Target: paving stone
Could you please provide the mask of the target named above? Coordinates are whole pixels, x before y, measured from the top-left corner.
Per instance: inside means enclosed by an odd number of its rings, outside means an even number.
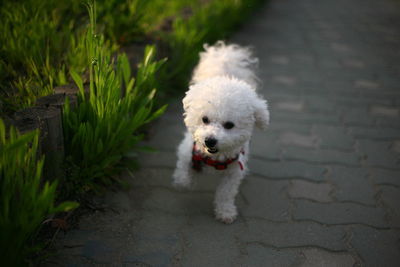
[[[391,150],[397,153],[400,153],[400,140],[397,140],[393,142],[391,148]]]
[[[280,144],[278,143],[278,139],[279,135],[271,131],[265,131],[267,132],[256,131],[253,135],[250,144],[250,154],[256,156],[268,159],[280,159],[280,156],[282,148]]]
[[[386,185],[383,185],[379,186],[379,194],[385,206],[389,223],[393,226],[399,228],[400,226],[400,188]]]
[[[331,166],[328,174],[329,180],[335,187],[333,194],[336,200],[341,201],[351,201],[361,203],[368,205],[376,205],[375,198],[376,193],[372,184],[368,176],[368,170],[364,168],[354,168],[339,166]]]
[[[307,96],[304,101],[305,101],[305,109],[307,112],[314,113],[335,113],[337,109],[336,104],[334,100],[325,96],[311,95],[307,95]]]
[[[217,221],[210,217],[196,216],[190,221],[188,226],[182,228],[183,253],[179,261],[182,266],[235,266],[240,254],[239,247],[237,243],[237,236],[241,233],[245,231],[245,224],[239,220],[228,226]]]
[[[376,122],[377,126],[387,127],[396,128],[396,129],[400,128],[400,120],[394,117],[395,118],[385,117],[380,117],[376,119]]]
[[[325,164],[343,164],[353,166],[358,166],[360,162],[359,157],[355,152],[351,152],[334,150],[320,149],[310,149],[295,147],[284,147],[282,154],[284,160],[301,160],[318,163]]]
[[[296,78],[292,76],[280,75],[278,76],[272,77],[272,80],[278,83],[288,86],[292,86],[296,84],[297,80]]]
[[[399,171],[380,169],[375,168],[371,170],[372,179],[375,184],[376,184],[385,185],[383,184],[394,185],[400,187],[400,171]]]
[[[317,124],[321,124],[336,125],[340,124],[340,119],[338,114],[331,113],[327,113],[321,114],[323,113],[301,112],[297,113],[281,111],[281,112],[274,113],[274,119],[275,121],[286,122],[290,123],[291,122],[302,123]]]
[[[290,60],[287,56],[283,55],[273,55],[275,56],[271,56],[271,61],[276,64],[286,65],[288,64]]]
[[[246,219],[246,222],[248,227],[247,231],[237,234],[242,242],[258,242],[270,246],[283,249],[304,246],[309,247],[316,246],[335,251],[341,251],[346,249],[345,238],[345,228],[342,226],[328,226],[312,222],[303,222],[281,223],[270,222],[265,220],[255,219]]]
[[[400,230],[379,230],[368,227],[359,226],[357,227],[353,227],[352,230],[353,235],[351,240],[351,244],[364,261],[363,266],[369,267],[382,266],[393,267],[397,267],[400,261],[399,245],[400,235]]]
[[[300,180],[292,180],[288,189],[288,193],[290,198],[303,198],[313,200],[319,202],[329,202],[333,201],[332,196],[331,198],[330,194],[333,188],[330,184],[324,183],[316,183]]]
[[[362,61],[361,60],[347,59],[348,60],[343,60],[342,63],[344,66],[352,68],[357,68],[362,69],[366,67],[366,64]]]
[[[254,158],[249,160],[249,166],[250,172],[259,175],[268,177],[274,179],[278,179],[303,178],[308,180],[317,181],[322,181],[325,179],[324,176],[326,169],[325,167],[314,164],[307,163],[303,162],[284,162],[264,161]]]
[[[301,262],[304,261],[303,256],[293,250],[289,249],[277,249],[269,247],[264,246],[256,243],[251,243],[246,246],[246,255],[240,261],[239,266],[251,266],[255,267],[276,266],[300,266]]]
[[[280,142],[285,145],[292,145],[304,147],[315,147],[318,140],[316,136],[310,135],[304,135],[293,132],[287,132],[282,134],[280,138]]]
[[[386,128],[378,127],[374,128],[360,127],[349,127],[349,131],[351,135],[357,138],[368,138],[373,139],[388,140],[392,140],[396,139],[400,137],[400,129]]]
[[[306,249],[301,252],[304,256],[306,260],[299,266],[316,267],[351,267],[355,266],[356,262],[350,253],[334,253],[326,251],[321,249],[315,248],[309,248],[311,249]]]
[[[354,82],[354,86],[357,88],[372,89],[376,89],[380,87],[381,86],[378,82],[374,81],[366,80],[357,80]]]
[[[352,50],[350,46],[346,44],[340,43],[332,43],[331,46],[332,49],[337,52],[350,52]]]
[[[373,127],[375,124],[375,119],[369,116],[368,112],[366,107],[347,107],[343,108],[339,108],[342,114],[343,121],[345,125],[352,126],[358,126]]]
[[[157,152],[142,153],[140,154],[139,163],[141,166],[148,167],[154,167],[171,168],[175,168],[177,159],[176,152],[174,151],[155,151]]]
[[[295,200],[295,207],[293,211],[293,218],[296,220],[311,220],[326,224],[364,224],[384,228],[389,226],[384,219],[385,215],[383,209],[351,203],[331,203],[327,204],[317,203],[306,200]]]
[[[121,256],[122,262],[127,263],[145,264],[148,266],[170,266],[174,260],[175,255],[181,251],[181,244],[179,231],[186,223],[186,218],[183,216],[172,215],[167,213],[153,212],[146,211],[138,222],[134,224],[131,230],[134,236],[131,242],[125,244],[126,249],[121,252]]]
[[[355,139],[351,135],[347,134],[344,127],[340,127],[324,125],[314,125],[312,131],[314,135],[318,136],[319,140],[319,147],[321,148],[334,149],[350,151],[354,150]]]
[[[292,133],[303,135],[310,135],[312,126],[311,124],[305,124],[292,122],[292,123],[287,122],[283,122],[277,120],[269,126],[267,131],[271,132],[272,133],[279,133],[286,132],[293,127],[294,128]]]
[[[214,194],[206,192],[198,192],[188,191],[178,192],[173,190],[162,188],[152,188],[149,195],[144,202],[143,207],[145,209],[153,211],[163,211],[167,213],[182,215],[206,214],[209,216],[213,217],[213,206]]]
[[[366,164],[373,166],[378,166],[397,169],[400,169],[400,166],[398,154],[390,150],[390,142],[377,141],[365,140],[357,140],[357,147],[360,154],[364,157]]]
[[[245,205],[240,208],[240,212],[243,216],[260,217],[275,221],[289,221],[289,208],[290,204],[285,195],[285,188],[289,185],[288,181],[274,181],[250,176],[246,178],[240,190],[245,200]]]
[[[373,115],[383,116],[394,117],[398,118],[400,113],[399,108],[395,107],[383,106],[377,105],[373,105],[370,109],[370,113]]]
[[[277,109],[279,109],[283,110],[296,112],[301,111],[304,109],[304,103],[302,102],[295,101],[291,102],[281,102],[275,103],[274,107]]]

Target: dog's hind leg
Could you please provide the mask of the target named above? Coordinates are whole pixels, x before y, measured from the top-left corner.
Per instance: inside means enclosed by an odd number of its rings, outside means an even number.
[[[240,184],[244,176],[243,172],[239,166],[235,166],[235,169],[230,172],[230,175],[224,176],[221,182],[216,191],[214,203],[215,205],[215,215],[217,219],[227,224],[231,223],[236,219],[237,215],[237,209],[235,203],[235,198],[238,192]]]

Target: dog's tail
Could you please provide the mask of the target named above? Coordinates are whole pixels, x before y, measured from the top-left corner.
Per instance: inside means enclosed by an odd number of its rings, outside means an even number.
[[[205,51],[200,53],[200,61],[193,73],[192,80],[192,84],[200,82],[203,80],[218,76],[225,76],[234,77],[238,79],[243,80],[249,84],[255,89],[257,88],[260,83],[255,73],[258,66],[258,59],[252,56],[251,50],[248,48],[233,44],[227,46],[223,41],[219,41],[213,46],[209,46],[205,43],[204,47]]]

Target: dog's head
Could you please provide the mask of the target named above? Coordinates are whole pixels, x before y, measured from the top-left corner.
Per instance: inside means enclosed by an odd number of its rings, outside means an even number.
[[[184,121],[193,138],[200,148],[204,153],[216,155],[219,153],[223,154],[236,153],[240,150],[244,143],[250,139],[254,125],[262,129],[266,128],[269,122],[269,114],[266,101],[258,97],[254,89],[246,83],[233,78],[225,77],[216,77],[191,86],[183,100],[184,110]]]

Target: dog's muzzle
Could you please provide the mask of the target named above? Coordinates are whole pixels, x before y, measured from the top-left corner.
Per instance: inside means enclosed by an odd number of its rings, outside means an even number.
[[[216,147],[218,141],[217,140],[217,139],[211,137],[207,137],[205,140],[205,145],[207,149],[208,152],[213,154],[218,152],[218,149]]]

